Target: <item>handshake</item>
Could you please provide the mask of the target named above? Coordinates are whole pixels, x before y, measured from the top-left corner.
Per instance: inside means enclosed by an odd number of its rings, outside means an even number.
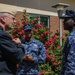
[[[23,60],[34,61],[34,58],[28,54],[26,54],[23,58]]]

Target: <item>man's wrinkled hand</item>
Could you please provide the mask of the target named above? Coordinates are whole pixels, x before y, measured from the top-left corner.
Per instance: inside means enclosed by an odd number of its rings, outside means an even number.
[[[14,42],[17,44],[17,43],[21,43],[20,39],[18,38],[14,38],[13,41]]]

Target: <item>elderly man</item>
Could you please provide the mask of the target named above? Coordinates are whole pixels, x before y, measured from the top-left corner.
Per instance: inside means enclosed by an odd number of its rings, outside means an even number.
[[[62,61],[61,74],[59,75],[75,75],[75,11],[71,10],[66,10],[66,14],[60,18],[64,19],[63,24],[64,29],[69,31],[70,33],[67,38],[63,49],[62,52],[63,58],[62,56]]]
[[[16,75],[16,71],[17,67],[16,69],[16,63],[20,62],[23,58],[24,60],[24,56],[25,52],[24,54],[24,49],[23,45],[22,45],[20,40],[17,38],[13,40],[17,43],[15,44],[12,39],[6,31],[7,30],[12,29],[14,24],[16,21],[13,14],[12,14],[8,12],[0,12],[0,75]]]

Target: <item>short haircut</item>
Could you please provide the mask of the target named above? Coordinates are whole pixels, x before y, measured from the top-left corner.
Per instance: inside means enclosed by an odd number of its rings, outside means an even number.
[[[10,14],[14,16],[12,13],[8,12],[0,12],[0,17],[3,16],[5,16],[5,14]]]

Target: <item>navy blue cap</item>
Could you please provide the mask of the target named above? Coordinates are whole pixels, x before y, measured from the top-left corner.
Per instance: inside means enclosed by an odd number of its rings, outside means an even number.
[[[62,19],[67,18],[75,18],[75,11],[73,10],[66,10],[65,15],[64,15],[61,17]]]
[[[26,24],[28,25],[24,25],[23,28],[25,30],[32,30],[32,25],[30,24]]]

